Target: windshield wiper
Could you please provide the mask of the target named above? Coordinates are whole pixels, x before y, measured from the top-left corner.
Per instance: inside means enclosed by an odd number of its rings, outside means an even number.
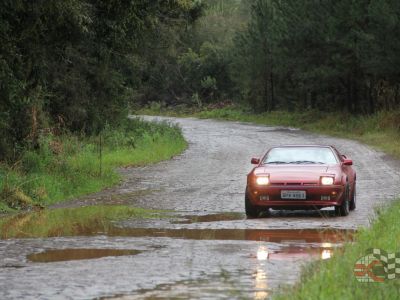
[[[322,162],[312,161],[302,160],[304,161],[295,161],[289,162],[292,164],[326,164]]]
[[[266,162],[266,164],[286,164],[289,162],[279,161],[273,161],[269,162]]]

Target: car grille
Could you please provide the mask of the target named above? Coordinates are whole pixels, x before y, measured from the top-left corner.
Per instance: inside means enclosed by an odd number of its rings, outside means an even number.
[[[274,183],[276,182],[271,182],[271,185],[274,186],[316,186],[319,184],[317,183],[312,183],[296,182],[292,183],[294,182],[286,183],[280,182]]]

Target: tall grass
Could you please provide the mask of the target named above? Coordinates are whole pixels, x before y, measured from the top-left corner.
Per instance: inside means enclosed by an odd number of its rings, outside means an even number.
[[[44,206],[68,199],[100,190],[119,182],[120,177],[114,169],[120,166],[131,166],[148,164],[171,158],[186,149],[186,143],[178,127],[165,123],[151,123],[135,119],[128,121],[117,128],[107,127],[99,136],[87,137],[79,137],[69,134],[58,136],[48,134],[41,136],[39,149],[26,151],[18,162],[11,166],[4,163],[0,165],[0,210],[6,211],[8,207],[19,209],[34,206]]]

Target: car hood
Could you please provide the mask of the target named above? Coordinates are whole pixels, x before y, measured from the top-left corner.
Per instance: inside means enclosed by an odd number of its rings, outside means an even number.
[[[340,167],[337,165],[273,165],[265,166],[255,167],[254,172],[255,175],[269,174],[271,184],[272,183],[313,183],[315,184],[319,182],[321,176],[326,175],[331,175],[338,179],[340,174]]]

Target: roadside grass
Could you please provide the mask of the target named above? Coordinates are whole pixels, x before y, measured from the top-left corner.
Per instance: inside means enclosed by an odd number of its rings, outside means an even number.
[[[384,152],[396,158],[400,158],[400,111],[380,112],[370,115],[353,115],[341,112],[322,112],[314,110],[292,112],[282,111],[277,111],[261,113],[255,113],[251,112],[247,109],[231,105],[220,108],[205,108],[201,109],[189,108],[180,108],[176,109],[154,105],[150,107],[140,111],[140,114],[161,115],[180,117],[193,117],[245,122],[265,125],[294,127],[313,132],[358,140]]]
[[[400,279],[388,280],[382,283],[359,283],[353,273],[354,264],[362,257],[366,255],[366,250],[370,248],[379,248],[391,253],[399,252],[400,248],[400,228],[399,224],[400,206],[400,198],[393,203],[389,207],[378,209],[377,215],[370,228],[363,228],[359,229],[355,236],[355,243],[347,243],[344,247],[336,252],[331,259],[313,263],[306,266],[299,283],[293,287],[274,295],[273,299],[277,300],[290,299],[367,299],[398,299],[400,292]]]
[[[121,178],[114,168],[125,166],[135,166],[148,164],[168,159],[182,152],[188,146],[177,126],[166,123],[153,123],[135,119],[129,120],[118,128],[106,128],[101,135],[89,138],[76,136],[68,134],[57,136],[51,134],[43,135],[40,139],[40,149],[27,151],[15,165],[0,164],[0,211],[7,212],[11,209],[24,209],[39,206],[45,206],[83,195],[95,192],[118,183]]]
[[[107,233],[112,225],[113,221],[132,218],[150,218],[163,213],[162,211],[144,209],[127,206],[88,206],[86,207],[51,209],[28,213],[21,213],[16,215],[0,218],[0,235],[1,239],[18,238],[39,238],[52,237],[89,235]]]

